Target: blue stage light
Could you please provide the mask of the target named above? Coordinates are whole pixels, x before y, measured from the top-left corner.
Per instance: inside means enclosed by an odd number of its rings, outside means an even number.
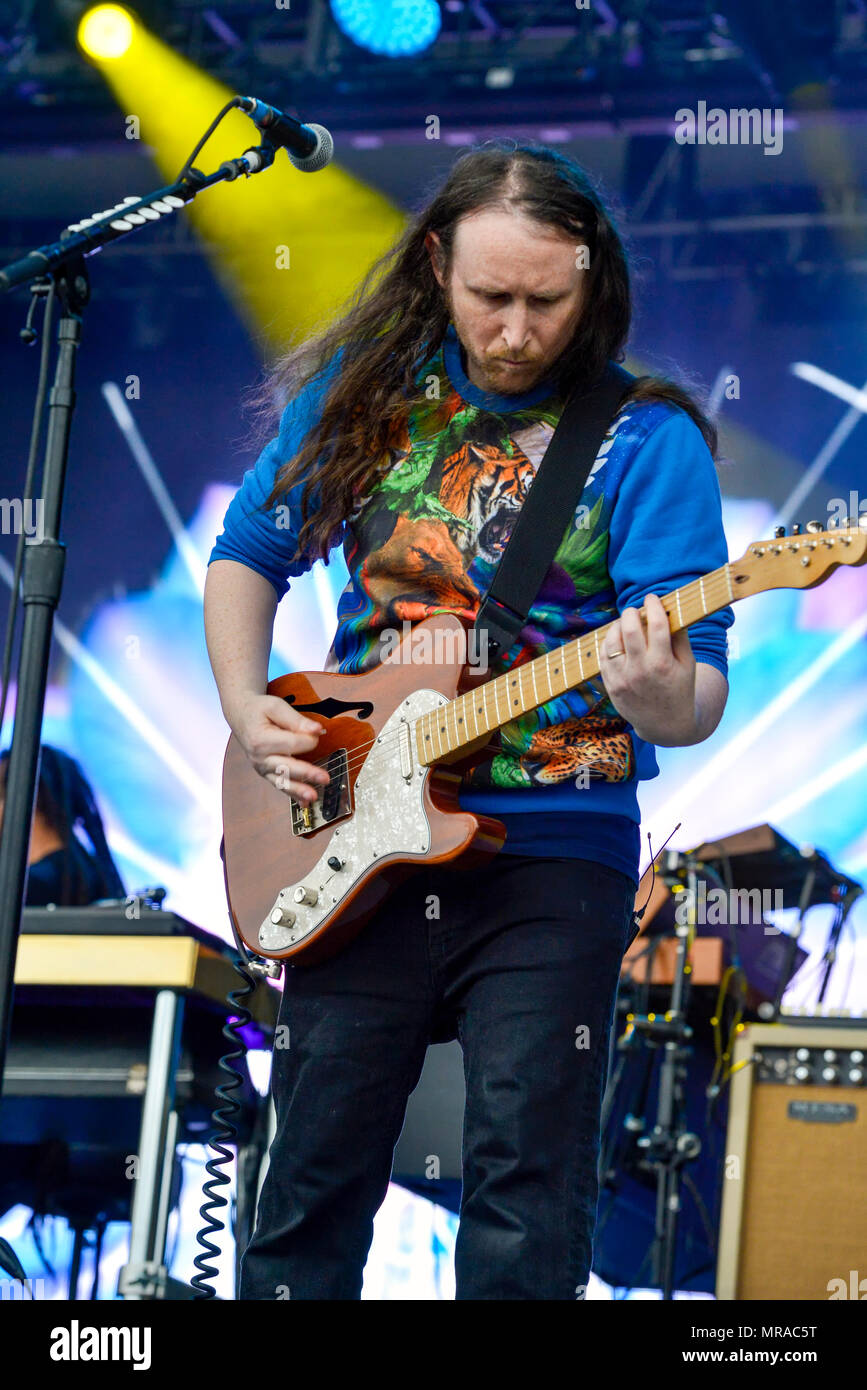
[[[358,45],[376,54],[392,57],[411,56],[424,50],[435,41],[441,26],[441,13],[437,0],[330,0],[335,21],[348,38]]]

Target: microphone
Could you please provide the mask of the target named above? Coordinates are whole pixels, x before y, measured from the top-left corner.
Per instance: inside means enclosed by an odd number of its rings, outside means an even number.
[[[334,149],[332,136],[326,128],[317,124],[306,125],[279,110],[252,97],[241,97],[240,107],[262,131],[270,143],[286,149],[289,159],[298,170],[305,172],[315,172],[325,167],[333,157]]]

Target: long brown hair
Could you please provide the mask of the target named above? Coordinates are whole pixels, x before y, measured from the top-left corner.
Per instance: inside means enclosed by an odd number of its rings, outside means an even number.
[[[40,749],[40,759],[35,810],[62,841],[60,905],[86,905],[100,897],[126,898],[126,890],[108,846],[103,823],[93,789],[78,762],[60,749],[43,743]],[[8,765],[11,749],[5,749],[0,754],[0,808],[5,808]],[[76,824],[84,828],[93,850],[90,854],[74,832]],[[82,868],[83,861],[89,865],[87,873]]]
[[[502,206],[563,230],[590,249],[585,306],[571,342],[559,358],[552,375],[561,396],[577,381],[596,381],[608,360],[622,361],[631,319],[631,297],[626,252],[612,219],[585,171],[576,162],[545,146],[493,140],[460,156],[436,195],[412,221],[392,248],[371,268],[334,323],[285,354],[275,363],[258,404],[272,417],[275,403],[289,400],[318,378],[323,381],[322,407],[294,456],[282,462],[262,510],[270,510],[296,485],[305,480],[301,495],[302,522],[297,553],[326,559],[342,525],[380,472],[390,446],[400,438],[409,412],[425,400],[424,384],[416,384],[419,370],[441,344],[450,320],[445,295],[434,275],[425,242],[432,231],[440,238],[446,277],[450,272],[455,230],[460,219],[485,207]],[[712,452],[716,452],[716,430],[690,395],[671,381],[644,375],[630,389],[629,400],[666,400],[687,412],[701,430]],[[328,385],[322,375],[339,352],[340,359]],[[318,493],[317,508],[311,508],[313,491]]]

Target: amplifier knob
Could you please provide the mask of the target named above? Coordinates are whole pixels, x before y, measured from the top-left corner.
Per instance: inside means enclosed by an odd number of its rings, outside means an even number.
[[[317,890],[304,885],[301,885],[294,890],[294,899],[296,903],[308,905],[314,905],[318,899],[318,894]]]
[[[823,1059],[827,1062],[834,1062],[837,1057],[836,1051],[832,1049],[826,1049],[823,1053]]]
[[[864,1060],[864,1053],[860,1050],[852,1050],[849,1055],[849,1061],[854,1064],[861,1064]]]
[[[836,1082],[839,1078],[838,1068],[831,1066],[823,1068],[822,1074],[822,1078],[825,1082],[832,1083]]]
[[[804,1066],[800,1066],[795,1069],[794,1074],[795,1079],[799,1081],[806,1081],[810,1080],[810,1071],[808,1067]]]
[[[848,1079],[851,1084],[859,1084],[862,1082],[864,1074],[860,1068],[853,1068],[848,1074]]]
[[[810,1053],[808,1049],[802,1047],[797,1049],[795,1054],[796,1058],[799,1062],[806,1062],[810,1060]]]

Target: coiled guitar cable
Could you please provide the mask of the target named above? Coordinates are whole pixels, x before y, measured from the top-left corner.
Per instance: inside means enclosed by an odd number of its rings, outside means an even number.
[[[273,961],[255,962],[240,937],[231,910],[229,917],[239,956],[231,963],[244,985],[231,990],[226,994],[230,1010],[222,1035],[235,1049],[219,1058],[218,1067],[229,1079],[216,1085],[215,1094],[218,1102],[211,1114],[212,1131],[206,1146],[218,1156],[209,1159],[204,1167],[209,1176],[201,1189],[207,1199],[198,1211],[205,1223],[197,1233],[196,1241],[204,1250],[192,1261],[198,1272],[190,1281],[198,1299],[212,1299],[217,1295],[211,1283],[218,1273],[217,1267],[209,1262],[220,1255],[220,1250],[209,1237],[226,1228],[226,1223],[215,1214],[230,1203],[218,1189],[231,1184],[231,1178],[223,1170],[237,1155],[225,1145],[238,1137],[238,1128],[232,1121],[242,1109],[234,1094],[243,1084],[243,1078],[232,1064],[247,1055],[247,1046],[238,1031],[252,1021],[252,1014],[243,1001],[250,997],[265,977],[276,977],[283,968]],[[224,842],[221,842],[220,851],[225,870]]]

